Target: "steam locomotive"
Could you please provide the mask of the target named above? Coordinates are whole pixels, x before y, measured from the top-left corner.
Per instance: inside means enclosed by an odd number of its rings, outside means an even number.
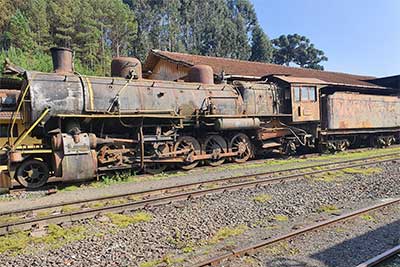
[[[302,149],[343,150],[350,146],[366,144],[377,146],[389,146],[400,139],[400,107],[399,96],[392,92],[388,93],[349,90],[344,87],[336,88],[315,81],[291,77],[271,76],[257,82],[235,81],[230,84],[224,83],[214,84],[214,72],[208,65],[193,66],[184,81],[164,81],[143,79],[140,61],[133,58],[117,58],[112,61],[112,77],[87,77],[73,71],[72,51],[65,48],[53,48],[52,53],[55,73],[44,73],[22,70],[17,67],[6,69],[23,78],[18,83],[19,95],[13,108],[7,144],[3,146],[3,161],[7,166],[1,173],[1,181],[8,186],[13,178],[25,187],[34,188],[43,186],[50,176],[60,177],[65,181],[90,179],[110,171],[139,169],[149,173],[160,173],[170,166],[189,170],[202,163],[217,167],[228,160],[242,164],[253,157],[273,151],[291,155]],[[22,132],[15,134],[17,117],[21,118],[24,128]],[[31,138],[38,141],[28,146],[25,141]]]

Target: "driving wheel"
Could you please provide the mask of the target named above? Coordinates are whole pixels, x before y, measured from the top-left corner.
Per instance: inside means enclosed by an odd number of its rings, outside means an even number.
[[[228,149],[227,143],[224,138],[218,135],[211,135],[206,138],[203,145],[203,149],[206,154],[212,156],[212,158],[207,160],[206,161],[207,164],[215,167],[220,165],[224,163],[225,159],[225,158],[220,156],[220,154],[225,153],[226,153]]]
[[[232,150],[232,152],[237,152],[237,155],[232,158],[234,162],[239,163],[243,163],[245,162],[251,157],[252,153],[252,146],[250,140],[246,135],[242,133],[239,133],[232,137],[232,138],[230,142],[230,147]]]
[[[176,153],[177,157],[184,157],[184,162],[179,164],[179,167],[184,170],[189,170],[194,168],[198,165],[199,161],[193,159],[194,156],[200,154],[201,149],[200,144],[196,139],[190,136],[182,136],[177,139],[177,140],[174,146],[174,152]]]
[[[19,183],[26,188],[35,189],[45,185],[49,177],[49,169],[45,163],[41,161],[37,160],[27,160],[22,163],[17,169],[16,174],[16,178]]]

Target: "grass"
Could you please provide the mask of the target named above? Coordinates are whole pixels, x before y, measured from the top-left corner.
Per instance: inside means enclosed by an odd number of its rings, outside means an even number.
[[[184,262],[184,259],[182,258],[174,258],[168,255],[160,259],[144,262],[139,264],[139,267],[154,267],[162,264],[162,266],[171,266]]]
[[[318,174],[310,176],[307,176],[307,178],[311,178],[316,181],[325,182],[329,182],[327,183],[340,181],[343,177],[344,173],[341,171],[329,171],[327,172]]]
[[[46,217],[47,217],[52,214],[52,211],[48,210],[44,210],[46,211],[41,211],[37,213],[37,217],[41,218]]]
[[[279,255],[285,256],[296,255],[300,253],[300,250],[296,248],[291,247],[288,242],[279,242],[278,244],[271,246],[265,248],[264,250],[265,252],[274,256],[281,256]]]
[[[72,213],[72,212],[80,210],[81,209],[77,206],[69,205],[65,206],[64,205],[61,209],[61,212],[64,213]]]
[[[129,196],[128,199],[132,201],[136,201],[134,202],[142,200],[142,198],[138,196],[132,195],[133,196]]]
[[[254,201],[260,203],[265,203],[271,200],[272,198],[273,197],[267,194],[260,194],[254,197],[253,198]]]
[[[57,225],[51,224],[48,227],[48,231],[46,235],[42,237],[36,237],[30,236],[28,232],[19,232],[12,234],[0,237],[0,253],[9,253],[12,255],[17,255],[22,253],[30,246],[35,246],[41,244],[46,246],[51,249],[60,247],[68,243],[75,241],[81,240],[87,237],[88,233],[87,229],[83,226],[75,226],[68,228],[63,228]]]
[[[335,206],[333,205],[324,205],[320,207],[316,210],[320,213],[335,214],[342,212],[341,211],[341,210]]]
[[[184,253],[190,253],[194,251],[194,248],[191,246],[187,246],[183,248],[182,251]]]
[[[109,203],[106,204],[110,205],[114,206],[112,205],[118,205],[123,204],[128,202],[128,199],[113,199],[107,202]]]
[[[343,161],[367,157],[374,156],[396,152],[400,152],[400,148],[386,148],[384,149],[377,149],[355,152],[351,151],[347,151],[334,154],[325,154],[314,158],[297,158],[281,159],[267,160],[263,162],[242,164],[233,164],[225,165],[220,167],[201,170],[203,172],[209,172],[230,170],[260,168],[271,167],[270,170],[281,171],[300,166],[313,168],[316,170],[320,169],[317,165],[325,161],[329,161],[333,162],[338,161]],[[157,181],[166,179],[172,177],[186,176],[188,172],[178,171],[162,173],[155,175],[137,176],[136,172],[128,172],[124,171],[112,176],[108,176],[102,177],[100,181],[91,183],[88,187],[97,188],[105,187],[111,185],[127,183],[135,183],[147,181]],[[85,188],[88,186],[79,187],[74,185],[69,186],[58,190],[61,192],[73,191]],[[317,178],[318,181],[326,181],[328,182],[335,181],[336,178],[331,175]],[[354,171],[349,168],[347,173]],[[368,171],[365,174],[370,175]]]
[[[240,226],[232,227],[224,227],[219,229],[214,236],[210,239],[209,243],[211,244],[215,244],[226,239],[230,237],[237,236],[243,234],[247,229],[247,227],[243,225],[238,225]]]
[[[114,213],[109,213],[105,215],[111,220],[112,224],[113,224],[121,228],[125,228],[132,224],[134,224],[144,222],[148,222],[152,220],[152,215],[146,212],[137,212],[131,215],[118,214]]]
[[[17,233],[0,237],[0,253],[4,253],[7,252],[16,255],[18,254],[27,247],[31,240],[26,232],[19,232]]]
[[[111,176],[106,176],[102,177],[100,181],[92,183],[91,183],[89,187],[100,188],[108,186],[113,185],[128,183],[135,183],[147,181],[157,181],[166,179],[172,177],[177,177],[186,175],[186,172],[177,171],[176,172],[160,173],[161,174],[142,176],[138,176],[135,172],[132,174],[129,172],[124,172]]]
[[[343,169],[343,172],[349,174],[359,174],[368,176],[370,175],[377,174],[382,172],[382,169],[377,167],[371,167],[367,168],[349,168]]]
[[[75,191],[81,188],[75,185],[70,185],[72,186],[69,186],[62,188],[57,191],[62,192],[68,192]]]
[[[221,171],[226,170],[244,169],[266,167],[271,167],[275,166],[280,167],[284,167],[287,165],[292,168],[294,164],[298,164],[307,163],[306,165],[311,167],[317,163],[324,161],[343,161],[361,158],[381,155],[384,153],[386,154],[396,152],[400,152],[400,148],[388,148],[384,149],[377,149],[362,151],[357,151],[355,152],[351,150],[334,154],[324,154],[317,157],[309,158],[297,158],[281,159],[269,160],[259,163],[248,164],[244,165],[236,164],[224,166],[217,169]]]
[[[337,233],[345,233],[346,231],[346,229],[342,227],[338,227],[334,228],[334,231]]]
[[[247,266],[258,266],[257,260],[249,256],[245,256],[243,260],[243,261],[246,265]]]
[[[268,225],[264,227],[266,229],[271,231],[281,229],[281,226],[273,224],[269,225]]]
[[[101,208],[107,205],[106,204],[105,202],[100,202],[99,201],[95,202],[89,203],[88,207],[89,205],[89,207],[94,209],[97,208]]]
[[[376,218],[371,215],[367,214],[364,214],[360,216],[361,219],[365,221],[376,222]]]
[[[287,222],[288,220],[288,216],[279,214],[276,215],[272,218],[276,221],[281,222]]]
[[[14,222],[19,220],[21,218],[17,216],[0,216],[0,224],[4,224]]]
[[[37,238],[33,238],[33,243],[43,243],[49,245],[53,248],[57,248],[62,246],[65,244],[75,241],[81,240],[85,238],[87,233],[87,229],[83,226],[73,226],[69,228],[64,228],[57,225],[52,224],[48,226],[48,232],[45,236]]]

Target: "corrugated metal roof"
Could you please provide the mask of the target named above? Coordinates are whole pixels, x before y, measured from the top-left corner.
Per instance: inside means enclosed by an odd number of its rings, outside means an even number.
[[[211,66],[215,74],[219,74],[223,71],[228,75],[256,76],[261,77],[271,75],[292,76],[300,78],[312,78],[320,80],[328,84],[337,84],[373,87],[378,88],[380,87],[367,81],[377,77],[356,75],[344,73],[324,71],[302,68],[291,67],[274,64],[247,61],[225,58],[205,56],[155,50],[151,50],[144,65],[144,71],[152,70],[159,60],[163,59],[189,67],[194,65],[203,64]]]

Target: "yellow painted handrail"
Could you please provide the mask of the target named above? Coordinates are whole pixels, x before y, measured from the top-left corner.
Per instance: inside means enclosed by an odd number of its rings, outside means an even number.
[[[15,148],[19,146],[22,142],[32,131],[44,118],[49,112],[51,110],[48,108],[46,108],[42,113],[30,127],[19,137],[18,138],[15,143],[14,143],[12,147]]]

